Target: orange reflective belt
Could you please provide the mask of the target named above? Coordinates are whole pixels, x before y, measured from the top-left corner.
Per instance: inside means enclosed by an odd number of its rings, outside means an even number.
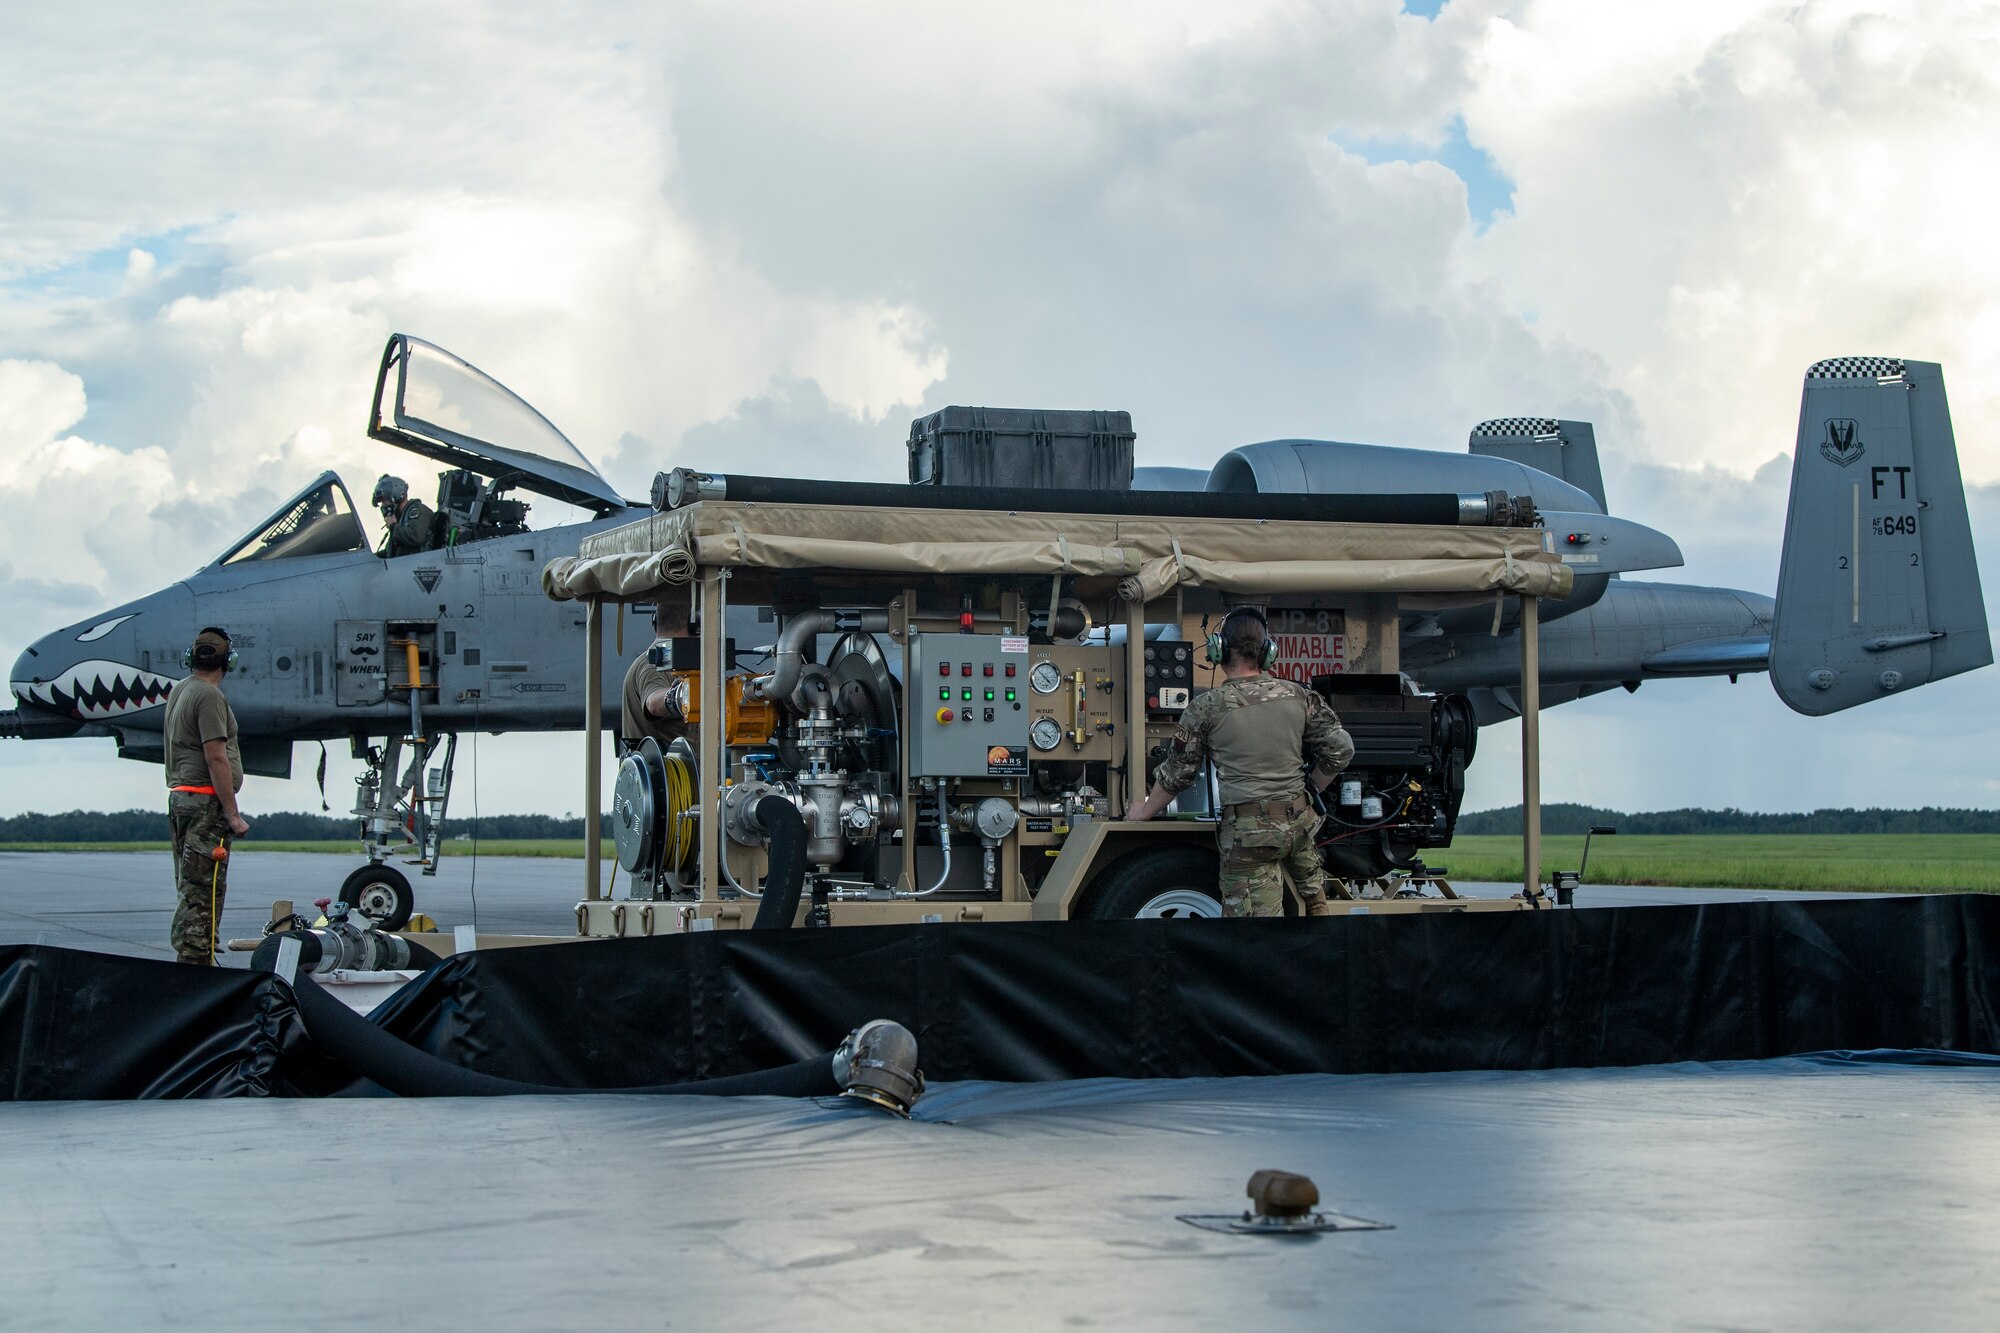
[[[183,792],[213,796],[217,794],[215,788],[211,786],[177,785],[169,789],[175,792]]]

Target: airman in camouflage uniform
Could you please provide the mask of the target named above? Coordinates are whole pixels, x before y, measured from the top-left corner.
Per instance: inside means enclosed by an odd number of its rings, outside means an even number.
[[[226,896],[229,849],[232,839],[249,831],[236,801],[244,776],[236,719],[219,686],[233,659],[227,633],[213,627],[201,630],[187,659],[191,674],[174,685],[166,701],[163,733],[177,900],[169,934],[178,962],[214,965],[217,927]]]
[[[1353,742],[1325,701],[1302,685],[1264,674],[1271,653],[1264,618],[1253,609],[1239,608],[1226,618],[1221,631],[1225,680],[1194,700],[1187,709],[1149,795],[1132,806],[1127,818],[1148,819],[1193,782],[1205,758],[1213,757],[1220,781],[1221,815],[1217,831],[1224,916],[1282,916],[1283,880],[1288,872],[1309,915],[1327,915],[1324,872],[1314,839],[1322,819],[1305,793],[1305,758],[1312,757],[1311,780],[1321,791],[1353,757]]]

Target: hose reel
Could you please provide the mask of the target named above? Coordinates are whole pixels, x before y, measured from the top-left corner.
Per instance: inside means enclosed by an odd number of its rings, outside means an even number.
[[[695,757],[685,741],[677,738],[665,751],[650,736],[621,761],[613,793],[613,839],[618,864],[635,877],[653,878],[679,871],[695,853]]]

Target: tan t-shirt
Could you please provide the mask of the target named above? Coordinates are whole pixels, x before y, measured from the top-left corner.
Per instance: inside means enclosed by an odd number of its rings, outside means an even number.
[[[642,655],[633,662],[623,680],[620,737],[635,744],[650,736],[664,748],[677,738],[688,737],[692,743],[692,729],[684,720],[669,718],[656,718],[646,713],[643,706],[646,694],[673,683],[674,672],[651,665]]]
[[[213,783],[202,747],[208,740],[225,740],[233,781],[232,790],[240,792],[244,778],[237,721],[221,690],[214,684],[191,675],[172,686],[167,702],[163,729],[166,786],[208,786]]]

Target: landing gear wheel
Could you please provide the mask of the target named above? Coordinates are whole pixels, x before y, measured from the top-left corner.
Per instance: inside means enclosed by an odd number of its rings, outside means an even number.
[[[347,877],[338,893],[338,900],[372,921],[378,929],[399,930],[408,924],[414,907],[414,893],[409,881],[400,871],[386,864],[375,863],[358,868]]]
[[[1214,919],[1223,916],[1218,884],[1218,862],[1214,852],[1194,847],[1177,847],[1134,853],[1114,865],[1090,891],[1078,915],[1084,919],[1101,920],[1143,918],[1188,919]]]

